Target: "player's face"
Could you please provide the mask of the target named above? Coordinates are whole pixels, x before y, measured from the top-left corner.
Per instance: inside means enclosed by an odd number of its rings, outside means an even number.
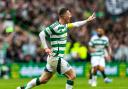
[[[70,11],[68,9],[67,12],[64,14],[63,18],[65,21],[65,23],[70,23],[71,21],[72,15]]]
[[[100,37],[104,35],[104,30],[102,28],[98,28],[97,31],[98,36],[100,36]]]

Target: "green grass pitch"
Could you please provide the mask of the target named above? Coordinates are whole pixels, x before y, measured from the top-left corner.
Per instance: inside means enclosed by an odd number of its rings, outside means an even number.
[[[113,82],[109,84],[104,83],[102,78],[98,78],[98,85],[95,87],[90,87],[92,86],[88,85],[88,81],[87,78],[82,77],[80,78],[76,78],[74,88],[72,89],[128,89],[128,77],[123,77],[125,78],[120,77],[116,77],[112,78],[113,80]],[[32,89],[65,89],[65,86],[66,78],[55,78],[55,77],[51,79],[47,84],[38,86]],[[17,86],[22,85],[25,83],[28,83],[26,82],[32,79],[27,79],[23,78],[25,79],[10,79],[8,80],[0,79],[0,89],[16,89]]]

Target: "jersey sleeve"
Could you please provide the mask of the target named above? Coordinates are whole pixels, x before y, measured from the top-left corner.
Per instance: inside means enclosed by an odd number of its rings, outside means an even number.
[[[106,45],[108,48],[109,44],[109,40],[106,36]]]
[[[67,25],[66,23],[66,27],[69,29],[72,29],[74,27],[72,23],[68,23]]]
[[[93,39],[92,37],[88,44],[91,48],[93,45]]]
[[[87,20],[82,20],[84,21],[79,21],[71,23],[66,24],[66,26],[68,29],[72,29],[74,27],[79,27],[86,24],[87,22]]]

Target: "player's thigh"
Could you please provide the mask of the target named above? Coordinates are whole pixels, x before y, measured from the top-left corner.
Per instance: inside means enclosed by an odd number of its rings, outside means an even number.
[[[93,68],[99,65],[99,60],[98,62],[99,58],[100,57],[96,57],[94,56],[92,57],[91,58],[91,64],[92,68]]]
[[[56,68],[57,68],[58,61],[57,57],[48,56],[47,61],[47,63],[45,69],[46,70],[53,73],[56,72]]]
[[[98,66],[98,70],[100,71],[104,71],[105,67],[102,66]]]
[[[61,67],[60,65],[61,69],[61,74],[65,74],[66,72],[72,70],[72,69],[71,65],[66,61],[67,60],[61,59]]]
[[[102,56],[99,62],[100,69],[104,69],[105,67],[105,58],[103,57]]]
[[[61,70],[62,74],[64,74],[67,78],[72,80],[75,79],[76,75],[75,71],[68,62],[63,59],[61,59]]]

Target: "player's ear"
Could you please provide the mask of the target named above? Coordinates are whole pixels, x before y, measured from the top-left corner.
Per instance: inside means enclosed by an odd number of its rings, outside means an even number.
[[[64,15],[61,17],[64,19],[67,17]]]

